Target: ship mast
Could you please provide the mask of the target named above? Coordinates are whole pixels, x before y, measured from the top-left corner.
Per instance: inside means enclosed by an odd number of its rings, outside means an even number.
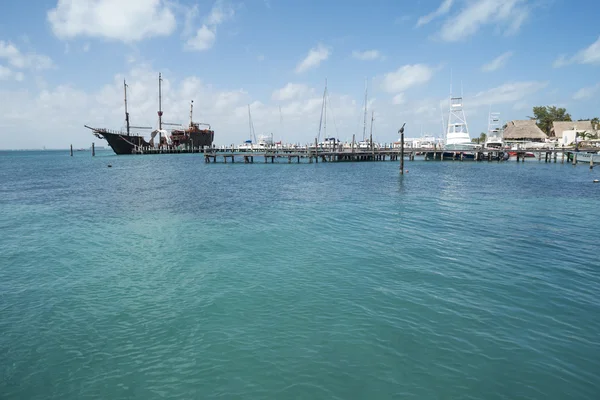
[[[125,114],[126,126],[126,130],[128,137],[130,134],[130,129],[129,114],[127,108],[127,85],[125,79],[124,81],[124,98]]]
[[[370,129],[370,136],[372,140],[373,123],[374,121],[374,111],[373,109],[372,114]]]
[[[190,111],[190,127],[194,126],[193,125],[193,100],[191,100]]]
[[[363,131],[363,142],[365,139],[366,132],[366,128],[367,108],[367,90],[368,92],[367,80],[365,80],[365,91],[364,108],[364,112]]]

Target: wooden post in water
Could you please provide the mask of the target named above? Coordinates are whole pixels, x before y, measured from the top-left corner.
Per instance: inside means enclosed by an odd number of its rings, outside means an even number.
[[[71,143],[70,148],[70,156],[73,156],[73,147]]]
[[[95,156],[95,144],[93,141],[92,146],[92,156]]]
[[[355,134],[353,134],[352,143],[352,147],[351,145],[352,151],[353,154],[355,150],[354,151],[355,147]]]
[[[404,123],[398,132],[400,133],[400,144],[401,148],[400,149],[400,171],[403,176],[404,172],[404,127],[406,123]]]
[[[577,153],[572,153],[572,165],[576,165],[577,161]]]
[[[564,149],[563,149],[561,157],[561,164],[564,164],[564,154],[565,156],[564,152]]]
[[[594,164],[593,163],[593,155],[590,155],[590,170],[593,169]]]

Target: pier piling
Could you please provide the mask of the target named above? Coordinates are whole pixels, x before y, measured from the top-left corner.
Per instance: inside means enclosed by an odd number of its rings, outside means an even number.
[[[399,132],[401,136],[400,139],[400,147],[401,145],[400,152],[400,171],[403,176],[404,172],[404,130],[405,122],[401,128],[400,128]]]
[[[73,147],[71,143],[70,148],[70,156],[73,156]]]
[[[95,156],[95,144],[93,141],[92,146],[92,156]]]

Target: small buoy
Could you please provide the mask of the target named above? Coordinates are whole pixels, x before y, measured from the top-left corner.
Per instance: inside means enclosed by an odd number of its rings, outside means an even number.
[[[404,172],[408,173],[410,171],[407,170]]]
[[[113,166],[110,164],[107,165],[109,168]]]
[[[593,183],[599,183],[600,181],[600,180],[596,179],[595,180],[594,178]]]

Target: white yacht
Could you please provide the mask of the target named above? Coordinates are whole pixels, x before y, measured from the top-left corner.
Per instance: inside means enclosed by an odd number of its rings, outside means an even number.
[[[591,162],[596,163],[600,163],[600,153],[586,152],[575,152],[570,156],[573,157],[576,155],[576,161],[579,163],[589,163]]]
[[[491,151],[500,150],[504,148],[504,143],[502,135],[502,129],[499,117],[499,113],[495,112],[493,114],[490,110],[489,116],[488,127],[488,132],[485,144],[483,149]]]
[[[463,101],[462,97],[450,97],[450,106],[444,149],[448,151],[476,151],[480,146],[472,142],[469,133],[465,114],[463,108]]]

